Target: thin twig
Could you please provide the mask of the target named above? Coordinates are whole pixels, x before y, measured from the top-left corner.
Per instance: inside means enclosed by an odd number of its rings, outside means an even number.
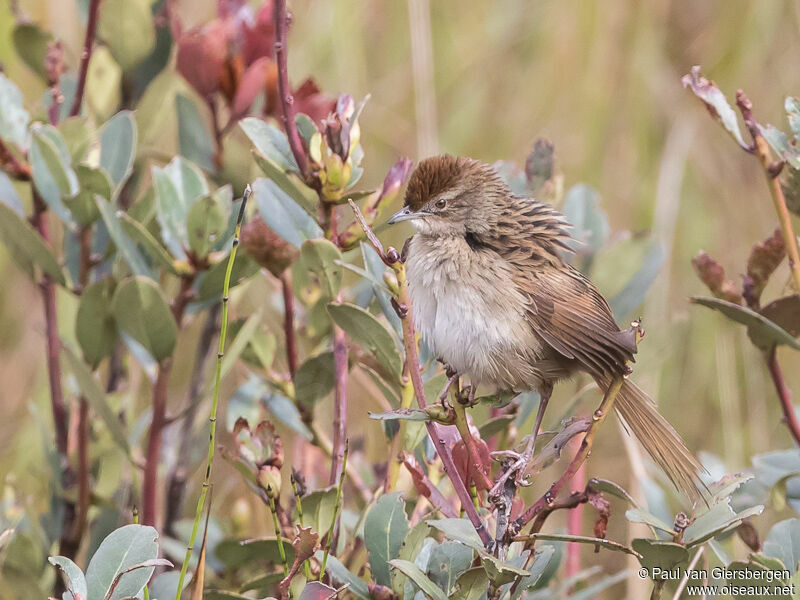
[[[70,111],[70,116],[75,116],[79,114],[84,94],[85,86],[88,72],[88,68],[92,53],[94,40],[98,21],[99,7],[101,0],[91,0],[89,7],[89,14],[85,38],[81,56],[81,61],[77,86],[75,95],[72,107]]]
[[[745,123],[753,139],[753,151],[759,160],[768,186],[784,239],[790,267],[796,291],[800,294],[800,253],[798,246],[797,238],[794,233],[790,215],[780,183],[779,176],[780,168],[775,165],[772,160],[768,143],[761,133],[761,128],[755,120],[752,113],[752,103],[742,90],[737,90],[736,102]]]
[[[335,484],[343,463],[346,450],[347,404],[347,393],[348,355],[345,332],[339,326],[333,325],[333,353],[335,378],[334,401],[334,427],[333,436],[332,459],[329,484]]]
[[[268,486],[266,492],[268,499],[274,530],[283,567],[285,579],[289,577],[289,566],[284,547],[282,534],[277,512],[277,508],[275,498],[275,492],[270,485]]]
[[[341,510],[341,506],[342,492],[346,470],[347,459],[349,451],[349,441],[346,440],[345,445],[341,472],[339,474],[333,517],[325,539],[325,547],[319,575],[320,579],[325,575],[327,560],[332,546],[334,542],[335,530]]]
[[[291,379],[294,380],[298,365],[298,359],[296,337],[294,325],[294,296],[292,288],[291,274],[288,269],[280,274],[284,307],[284,319],[283,323],[288,367]]]
[[[278,73],[278,87],[282,112],[282,119],[290,148],[303,178],[308,182],[311,176],[308,159],[303,147],[302,141],[295,122],[294,100],[289,83],[287,61],[287,32],[289,21],[286,6],[286,0],[274,0],[274,19],[276,35],[275,51]]]
[[[203,485],[198,501],[192,529],[179,577],[175,600],[179,600],[192,553],[210,482],[215,450],[217,411],[218,411],[222,361],[224,354],[228,320],[228,306],[231,275],[239,244],[241,229],[247,203],[252,191],[249,185],[245,189],[244,196],[240,207],[223,285],[222,310],[219,341],[215,373],[215,383],[209,420],[210,426],[207,465]]]
[[[362,226],[368,239],[385,264],[392,266],[397,278],[399,292],[395,299],[402,312],[403,343],[410,377],[419,407],[423,409],[427,407],[424,385],[420,373],[416,336],[406,278],[405,264],[400,261],[400,255],[395,248],[390,248],[384,252],[380,243],[372,230],[366,222],[355,202],[349,201],[357,219]],[[475,528],[484,545],[488,548],[493,545],[492,537],[481,519],[463,482],[459,476],[449,447],[441,435],[437,424],[427,420],[426,427],[436,451],[442,461],[444,469],[448,476],[467,516]]]
[[[703,554],[705,546],[700,546],[688,566],[673,597],[673,600],[679,600],[681,595],[686,587],[688,583],[690,575],[694,570],[699,560]]]
[[[32,176],[31,165],[16,158],[9,148],[5,144],[0,138],[0,168],[12,178],[21,181],[30,181]]]
[[[551,485],[547,492],[530,507],[515,522],[517,532],[555,501],[562,488],[569,483],[589,454],[599,425],[603,422],[611,409],[623,382],[622,376],[616,376],[604,394],[603,400],[598,410],[594,413],[592,422],[589,429],[584,437],[580,447],[567,469],[558,480]]]
[[[777,393],[780,401],[783,413],[783,421],[787,426],[796,443],[800,446],[800,423],[797,418],[791,396],[791,392],[786,385],[780,366],[777,359],[777,352],[776,348],[772,348],[769,352],[765,354],[765,359]]]

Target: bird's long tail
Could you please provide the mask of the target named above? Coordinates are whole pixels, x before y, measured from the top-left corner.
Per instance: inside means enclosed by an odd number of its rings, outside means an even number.
[[[707,488],[700,478],[699,473],[706,470],[686,446],[678,433],[658,411],[653,401],[631,381],[625,379],[614,404],[616,410],[626,428],[640,443],[678,489],[693,501],[704,499]],[[607,389],[607,384],[601,389]]]

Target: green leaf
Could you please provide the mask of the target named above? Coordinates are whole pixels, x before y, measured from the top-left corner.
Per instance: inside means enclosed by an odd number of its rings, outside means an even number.
[[[30,120],[29,114],[24,107],[24,98],[18,87],[4,74],[0,72],[0,139],[10,142],[22,150],[26,150],[28,146],[28,124]]]
[[[304,523],[306,527],[311,527],[315,531],[322,534],[326,533],[329,528],[334,516],[336,501],[336,487],[332,486],[321,490],[317,490],[310,493],[302,498],[302,504],[304,516]]]
[[[149,0],[105,0],[99,16],[98,35],[108,46],[113,57],[124,71],[128,71],[143,61],[155,47],[156,37]]]
[[[345,331],[365,351],[373,355],[389,374],[399,377],[402,366],[402,360],[393,335],[389,329],[368,311],[356,305],[345,303],[340,304],[328,303],[327,308],[328,312],[335,323]]]
[[[455,518],[447,518],[436,520],[428,520],[426,524],[442,532],[448,539],[460,542],[479,552],[484,552],[484,545],[471,522],[467,519]]]
[[[405,503],[400,492],[394,492],[380,497],[367,515],[364,526],[364,542],[368,552],[371,571],[374,579],[378,583],[385,586],[391,586],[391,579],[388,562],[397,557],[405,537],[409,529],[409,524],[405,514]],[[401,569],[402,572],[413,579],[405,570]]]
[[[261,119],[254,117],[248,117],[239,121],[239,126],[252,142],[258,151],[282,169],[299,170],[291,150],[285,133],[275,126]]]
[[[118,216],[124,232],[132,242],[149,257],[151,263],[175,275],[179,274],[172,258],[163,247],[153,236],[146,227],[127,213],[119,212]]]
[[[65,586],[75,599],[78,594],[85,599],[88,595],[87,585],[84,573],[81,570],[73,561],[66,557],[62,556],[52,556],[47,559],[51,564],[59,568],[63,575],[65,582]]]
[[[81,293],[75,324],[75,332],[85,360],[93,370],[97,368],[102,359],[111,355],[118,339],[118,335],[111,307],[114,284],[113,278],[108,277],[87,287]]]
[[[32,266],[37,265],[59,285],[66,285],[63,270],[51,253],[39,234],[30,226],[28,222],[6,205],[0,202],[0,238],[6,246],[10,255],[23,269],[32,275]]]
[[[329,554],[326,565],[326,571],[332,579],[348,586],[346,590],[362,600],[370,600],[371,597],[366,582],[353,574],[333,556]],[[318,551],[317,556],[318,560],[322,561],[322,551]]]
[[[132,567],[157,558],[158,550],[158,534],[153,527],[139,525],[126,525],[116,530],[104,539],[92,558],[86,572],[86,579],[89,593],[86,600],[104,600],[108,591],[118,574]],[[109,600],[118,600],[138,595],[152,575],[155,567],[148,567],[125,573],[121,578]]]
[[[608,300],[616,320],[622,320],[628,316],[643,303],[647,292],[655,280],[665,260],[665,253],[660,243],[654,242],[647,251],[641,265],[621,291]]]
[[[152,167],[156,202],[156,214],[161,230],[161,236],[170,252],[177,258],[186,259],[184,248],[188,248],[187,215],[192,204],[202,197],[208,195],[209,190],[203,174],[197,167],[180,157],[176,157],[164,168]]]
[[[788,332],[765,317],[748,308],[717,298],[706,298],[692,297],[691,302],[722,312],[726,317],[739,323],[747,326],[749,336],[754,343],[759,342],[761,349],[769,349],[764,347],[766,343],[771,347],[775,345],[787,345],[793,349],[800,350],[800,343]]]
[[[527,590],[537,585],[548,567],[552,568],[551,561],[555,563],[559,561],[553,561],[557,548],[553,545],[540,545],[536,548],[533,560],[528,568],[530,574],[521,580],[516,592],[512,595],[512,600],[517,600]]]
[[[19,217],[24,217],[25,213],[24,207],[22,201],[17,192],[12,181],[10,179],[4,172],[0,171],[0,202],[13,210]]]
[[[608,494],[624,500],[636,508],[638,507],[637,503],[629,493],[620,486],[612,481],[596,478],[592,478],[590,481],[591,488],[597,491]]]
[[[268,390],[268,393],[262,397],[262,400],[269,411],[280,421],[304,437],[309,440],[313,439],[313,434],[305,424],[302,419],[296,405],[290,400],[284,396]]]
[[[297,113],[295,116],[295,121],[301,137],[307,145],[308,145],[313,135],[319,131],[313,120],[307,115],[303,113]]]
[[[457,542],[446,541],[434,547],[429,560],[427,572],[432,581],[439,587],[447,592],[451,590],[460,574],[469,569],[473,559],[473,550]]]
[[[214,550],[216,556],[228,569],[239,568],[246,564],[257,560],[265,562],[271,566],[281,563],[281,559],[277,539],[273,536],[256,538],[246,540],[226,539],[219,542]],[[283,542],[285,555],[290,564],[294,561],[294,550],[290,540],[284,538]]]
[[[177,325],[168,304],[156,283],[144,277],[135,277],[122,281],[117,288],[112,301],[112,308],[118,327],[139,343],[159,362],[173,354],[177,336]]]
[[[683,542],[689,547],[699,544],[721,533],[738,526],[744,518],[760,514],[764,507],[760,505],[754,506],[737,513],[734,512],[729,503],[730,499],[726,497],[724,501],[712,506],[710,510],[698,516],[684,531]]]
[[[223,378],[228,374],[246,347],[259,326],[261,319],[261,311],[259,310],[251,314],[238,331],[232,342],[225,352],[222,361],[220,372],[220,377]]]
[[[406,534],[398,554],[398,558],[414,562],[421,570],[427,570],[431,549],[435,543],[433,539],[427,537],[430,530],[429,526],[424,521],[420,521]],[[413,584],[399,571],[392,572],[392,589],[399,590],[404,590],[405,597],[413,597],[415,590]]]
[[[265,174],[269,180],[273,181],[285,194],[297,203],[315,223],[318,223],[318,211],[316,202],[310,197],[313,193],[303,183],[297,182],[292,178],[275,163],[255,152],[253,156],[257,164]]]
[[[800,519],[792,518],[777,523],[773,526],[763,544],[763,552],[766,556],[778,559],[783,562],[793,576],[797,571],[798,563],[800,560]]]
[[[215,195],[209,195],[192,204],[187,215],[187,224],[189,244],[190,249],[200,258],[205,258],[214,247],[227,228],[228,215]]]
[[[333,243],[326,239],[315,239],[302,242],[300,257],[306,267],[316,275],[324,298],[331,300],[336,298],[340,288],[343,276],[342,269],[338,264],[342,259],[342,254]]]
[[[63,120],[59,123],[58,128],[62,135],[68,150],[72,164],[80,164],[86,157],[94,136],[87,117],[75,116]]]
[[[505,562],[483,551],[481,553],[481,562],[489,578],[495,586],[501,586],[529,576],[529,572],[523,569],[518,568],[511,564]]]
[[[431,419],[430,415],[425,410],[419,409],[398,409],[381,413],[369,413],[369,418],[376,420],[388,421],[401,420],[420,422],[430,421]]]
[[[200,302],[207,301],[217,298],[221,298],[224,279],[227,266],[227,258],[215,264],[206,272],[202,276],[198,282],[196,301]],[[232,288],[246,280],[259,271],[260,267],[257,262],[245,254],[240,254],[236,257],[231,276],[230,287]]]
[[[481,567],[475,567],[465,571],[456,579],[454,588],[449,595],[450,600],[479,600],[486,592],[488,588],[489,582],[488,576],[485,569]]]
[[[63,203],[63,199],[75,196],[79,190],[79,185],[77,177],[70,165],[70,156],[63,138],[58,130],[49,125],[42,125],[32,129],[32,141],[30,153],[30,159],[34,184],[41,197],[54,212],[67,224],[72,224],[72,216]]]
[[[626,511],[625,516],[628,521],[636,523],[645,523],[656,529],[669,533],[670,535],[674,535],[675,531],[673,526],[666,523],[659,518],[642,509],[634,508]]]
[[[107,402],[107,398],[91,371],[87,367],[68,346],[64,345],[61,350],[71,371],[75,377],[83,395],[91,407],[106,425],[113,440],[126,454],[130,457],[130,448],[127,435],[119,419]]]
[[[729,564],[726,570],[729,575],[726,580],[731,587],[731,600],[749,600],[753,598],[759,598],[759,600],[782,600],[788,597],[790,593],[792,598],[796,599],[797,595],[788,579],[779,579],[774,569],[766,567],[751,560],[748,564],[742,561],[735,561]]]
[[[298,403],[311,406],[328,395],[333,390],[335,383],[335,374],[332,352],[326,352],[310,357],[303,362],[298,369],[294,379],[295,389],[295,397]]]
[[[46,79],[47,73],[45,65],[45,60],[48,46],[53,40],[53,36],[36,25],[32,23],[19,23],[14,28],[12,35],[13,42],[16,52],[26,65],[41,77]]]
[[[83,225],[89,225],[101,217],[95,201],[95,194],[109,201],[112,195],[112,183],[103,169],[96,169],[82,164],[77,166],[75,170],[80,186],[80,191],[75,197],[63,200],[77,222]]]
[[[119,218],[119,213],[115,213],[111,205],[99,195],[95,195],[94,200],[109,234],[116,247],[117,251],[124,260],[134,275],[154,278],[154,274],[151,270],[133,242],[126,234]]]
[[[663,571],[667,571],[677,567],[684,567],[688,564],[689,558],[689,554],[686,548],[682,545],[668,541],[655,540],[640,538],[632,541],[632,547],[640,556],[639,560],[643,567],[647,569],[648,573],[652,576],[655,568]]]
[[[175,98],[178,121],[178,138],[180,154],[195,163],[208,172],[216,171],[214,159],[216,152],[214,141],[210,131],[195,102],[178,92]]]
[[[567,534],[549,534],[535,533],[530,536],[536,539],[541,540],[557,541],[571,543],[581,543],[604,548],[613,551],[621,552],[635,556],[636,553],[623,544],[604,538]]]
[[[578,254],[589,255],[593,254],[603,246],[609,235],[610,229],[605,212],[600,207],[600,195],[590,186],[583,184],[578,184],[568,190],[562,209],[565,218],[573,226],[572,236],[575,241],[573,248]]]
[[[685,75],[682,79],[683,87],[689,87],[695,95],[703,101],[713,117],[717,119],[742,148],[748,148],[743,139],[740,131],[736,114],[729,104],[724,95],[714,83],[700,75],[700,66],[694,66],[689,74]]]
[[[100,121],[109,118],[119,106],[122,99],[122,70],[113,57],[108,47],[100,44],[94,48],[89,63],[84,97],[89,108],[88,112],[93,115]]]
[[[100,146],[100,165],[109,175],[115,187],[115,194],[119,191],[132,172],[136,151],[138,134],[133,112],[129,110],[122,110],[105,123],[99,132]],[[108,11],[109,7],[104,5],[104,11]],[[139,0],[134,0],[133,5]]]
[[[400,559],[388,560],[389,565],[403,573],[407,577],[421,590],[426,597],[432,600],[447,600],[447,595],[439,588],[412,562]],[[375,574],[373,569],[373,575]]]
[[[287,242],[299,248],[305,240],[322,237],[322,230],[316,222],[300,205],[283,191],[273,180],[258,178],[253,184],[253,193],[260,213],[265,222],[279,235]]]

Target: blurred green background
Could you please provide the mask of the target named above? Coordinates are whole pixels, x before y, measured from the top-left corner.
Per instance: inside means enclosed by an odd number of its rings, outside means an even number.
[[[417,159],[434,152],[468,155],[491,162],[502,159],[522,163],[536,137],[552,139],[567,186],[584,181],[600,191],[615,240],[650,232],[667,250],[664,264],[640,311],[647,331],[633,376],[650,392],[693,450],[717,454],[730,472],[748,467],[751,454],[792,447],[762,360],[741,329],[715,313],[688,304],[687,297],[706,294],[689,261],[702,248],[728,268],[728,276],[738,281],[751,246],[771,234],[777,223],[757,162],[737,148],[679,80],[695,63],[731,97],[741,86],[752,99],[758,120],[785,128],[783,102],[786,95],[800,94],[800,2],[743,0],[557,1],[500,0],[493,2],[442,0],[296,0],[290,42],[290,72],[294,83],[312,74],[324,91],[372,97],[361,119],[367,185],[377,185],[391,164],[404,155]],[[4,412],[0,425],[0,479],[30,494],[15,500],[35,504],[46,482],[40,479],[49,421],[43,321],[39,293],[0,248],[0,375]],[[0,5],[0,60],[7,75],[20,86],[27,99],[41,97],[45,85],[16,57],[10,37],[17,10],[65,42],[67,63],[77,65],[83,33],[77,3],[61,0],[11,0]],[[617,430],[604,427],[588,472],[635,486]],[[157,96],[153,100],[168,107],[144,124],[141,143],[170,155],[177,146],[173,103]],[[598,257],[597,282],[609,296],[623,283],[624,254]],[[216,14],[213,0],[176,0],[185,27],[206,22]],[[378,426],[366,420],[366,410],[376,408],[354,396],[350,408],[352,427],[377,433]],[[800,389],[800,359],[789,349],[779,354],[790,389]],[[260,282],[250,285],[242,305],[259,306],[273,289]],[[773,298],[789,280],[784,263],[765,295]],[[183,398],[189,367],[178,370],[172,385],[175,398]],[[72,315],[75,303],[60,291],[60,310]],[[367,443],[368,451],[382,457],[381,440]],[[168,74],[182,90],[187,88],[170,63]],[[381,234],[399,244],[404,231]]]

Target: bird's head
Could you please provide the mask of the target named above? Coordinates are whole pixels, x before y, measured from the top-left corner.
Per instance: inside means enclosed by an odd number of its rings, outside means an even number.
[[[491,166],[471,158],[442,155],[425,159],[419,163],[410,176],[405,197],[404,207],[388,220],[389,225],[408,220],[422,234],[434,236],[462,236],[468,233],[481,234],[490,231],[497,222],[497,217],[511,194],[510,190],[498,176]]]

